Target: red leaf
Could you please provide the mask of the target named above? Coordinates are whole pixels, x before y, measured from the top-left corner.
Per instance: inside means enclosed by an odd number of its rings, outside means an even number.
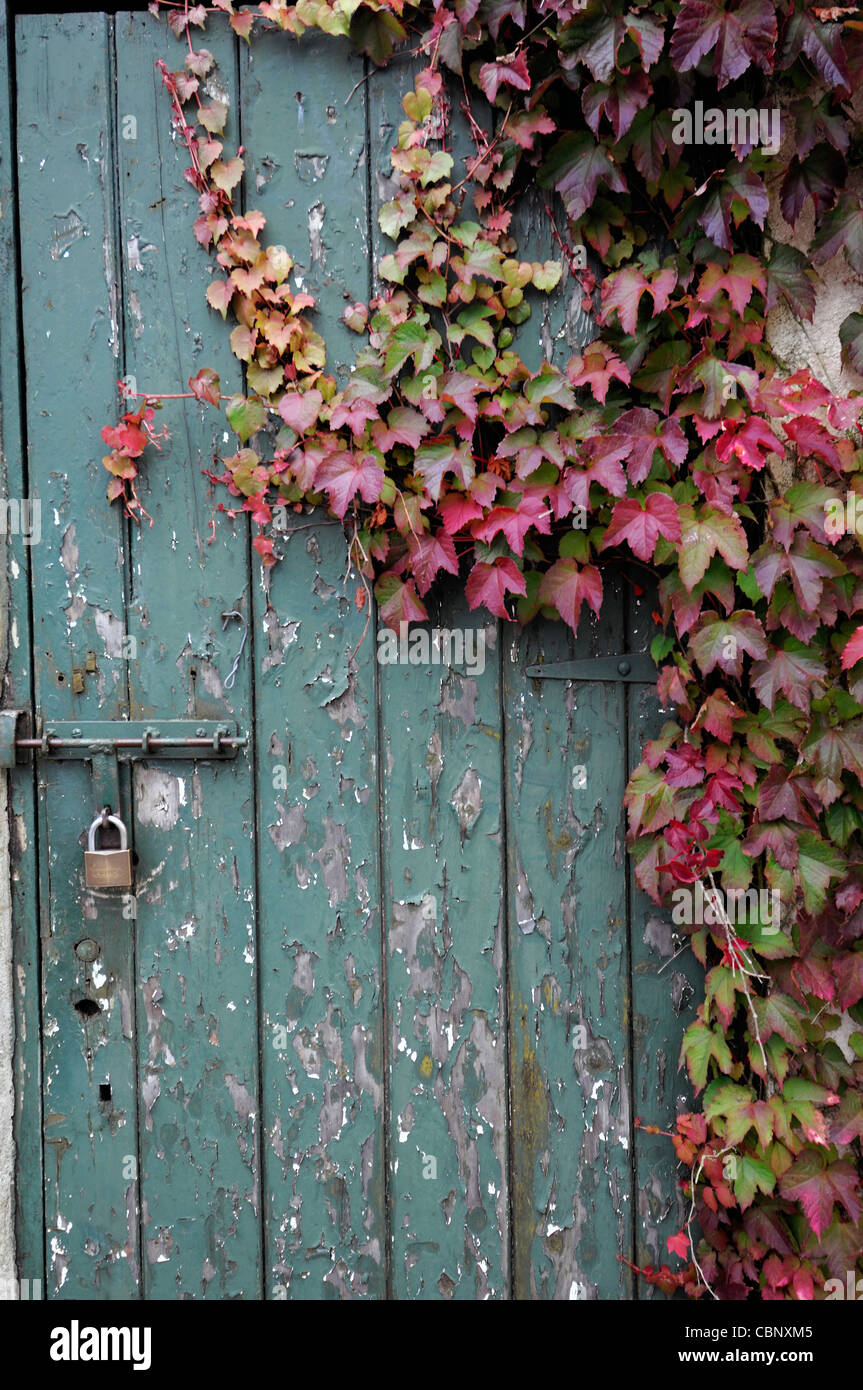
[[[688,1257],[690,1243],[688,1234],[683,1230],[677,1234],[667,1238],[667,1247],[669,1252],[677,1255],[682,1258]]]
[[[849,951],[835,958],[833,966],[837,984],[837,1001],[839,1009],[844,1010],[857,1004],[863,996],[863,954]]]
[[[624,498],[615,504],[610,525],[603,541],[602,550],[626,540],[634,555],[645,562],[653,555],[660,534],[671,542],[680,542],[681,532],[677,505],[672,498],[663,493],[651,493],[645,499],[643,509],[638,498]]]
[[[470,522],[483,516],[483,508],[471,497],[464,493],[450,491],[440,502],[437,508],[447,534],[452,535],[459,531]]]
[[[526,580],[511,558],[500,557],[491,563],[479,562],[473,566],[466,583],[466,594],[470,608],[475,609],[483,605],[494,615],[506,619],[510,617],[505,605],[505,598],[507,591],[526,595]]]
[[[484,93],[490,102],[494,103],[500,85],[504,84],[522,91],[529,91],[531,84],[524,53],[520,52],[513,61],[503,60],[484,64],[480,69],[479,80]]]
[[[773,452],[784,458],[784,446],[763,419],[750,415],[743,424],[738,427],[738,422],[722,421],[722,434],[715,447],[717,457],[724,463],[731,455],[736,455],[745,466],[757,471],[765,466],[766,454]]]
[[[224,320],[228,308],[235,293],[235,286],[228,281],[214,280],[208,286],[206,292],[207,302],[221,313]]]
[[[375,596],[379,606],[380,615],[387,627],[397,631],[401,622],[424,621],[427,617],[427,610],[418,596],[412,580],[404,581],[395,573],[389,571],[380,576],[374,587]]]
[[[101,436],[104,442],[122,454],[130,458],[135,458],[141,455],[144,451],[148,442],[145,433],[136,425],[132,423],[121,423],[115,426],[106,426],[101,429]]]
[[[778,31],[775,5],[768,0],[742,0],[731,13],[715,0],[685,0],[677,16],[671,38],[671,59],[674,70],[683,73],[697,66],[703,57],[714,50],[713,71],[721,88],[742,75],[753,61],[766,73],[772,72],[774,53]]]
[[[458,561],[452,540],[445,532],[440,532],[435,535],[426,534],[418,535],[409,534],[407,538],[408,551],[411,557],[411,569],[420,595],[424,596],[431,586],[440,569],[457,576],[459,569]]]
[[[207,368],[201,368],[195,377],[188,378],[189,388],[196,399],[210,403],[217,407],[220,403],[220,377],[214,370]]]
[[[863,626],[858,627],[843,649],[841,661],[842,669],[847,671],[853,667],[859,660],[863,659]]]
[[[540,534],[550,534],[550,510],[545,499],[535,493],[524,495],[518,507],[493,507],[484,521],[471,525],[471,534],[477,539],[489,543],[499,531],[503,532],[512,550],[519,556],[523,553],[525,535],[533,526]]]
[[[370,502],[378,500],[384,480],[384,472],[373,455],[342,450],[328,458],[318,472],[317,482],[324,487],[328,495],[331,507],[336,516],[343,519],[349,503],[359,492],[364,501]]]
[[[556,608],[562,619],[576,632],[582,606],[585,601],[595,614],[599,614],[603,589],[601,575],[595,566],[587,565],[580,568],[574,559],[568,557],[557,560],[542,577],[538,593],[539,602]]]
[[[831,1222],[835,1204],[841,1204],[851,1221],[856,1223],[861,1216],[860,1181],[854,1165],[846,1159],[827,1166],[823,1155],[811,1150],[804,1150],[780,1179],[780,1190],[783,1196],[799,1202],[816,1236],[820,1239]]]
[[[265,567],[270,567],[277,562],[277,558],[274,553],[274,543],[272,539],[262,536],[256,536],[252,542],[253,546],[260,556]]]
[[[567,378],[573,386],[589,385],[596,400],[604,404],[612,376],[627,385],[630,381],[630,373],[626,366],[607,344],[599,340],[585,347],[582,355],[571,360],[567,368]]]
[[[606,322],[612,309],[616,309],[625,334],[632,335],[636,333],[638,310],[641,297],[647,291],[653,300],[653,318],[666,308],[671,293],[677,282],[677,272],[672,268],[662,270],[652,277],[645,276],[635,265],[614,273],[604,280],[601,292],[603,311],[600,322]]]

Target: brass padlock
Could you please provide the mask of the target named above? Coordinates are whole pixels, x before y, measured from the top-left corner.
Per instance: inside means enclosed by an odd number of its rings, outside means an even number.
[[[93,888],[127,888],[132,886],[132,876],[131,853],[127,846],[127,832],[124,824],[118,816],[108,813],[107,809],[91,823],[88,834],[88,846],[84,856],[86,886]],[[120,849],[95,849],[96,829],[113,823],[120,830]]]

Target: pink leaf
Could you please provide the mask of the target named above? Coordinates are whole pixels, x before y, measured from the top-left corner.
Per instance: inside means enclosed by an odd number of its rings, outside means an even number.
[[[602,548],[606,549],[612,545],[627,541],[634,555],[645,562],[653,555],[659,535],[672,542],[680,542],[681,532],[677,505],[672,498],[662,493],[653,493],[644,498],[644,509],[637,498],[625,498],[615,504],[610,525],[605,536]]]
[[[470,608],[474,609],[483,605],[494,615],[506,619],[510,619],[505,604],[505,596],[508,591],[526,595],[526,582],[522,573],[510,558],[500,557],[491,563],[479,562],[473,566],[466,583],[466,594]]]
[[[379,607],[380,615],[387,627],[397,631],[401,622],[424,621],[428,616],[425,607],[418,596],[412,580],[404,581],[391,570],[380,576],[375,585],[374,591]]]
[[[459,569],[458,561],[452,539],[444,531],[434,535],[425,534],[419,535],[410,534],[407,539],[408,550],[411,557],[411,567],[418,591],[422,597],[426,594],[440,569],[457,576]]]
[[[847,671],[863,658],[863,626],[858,627],[843,649],[841,661],[842,669]]]
[[[596,566],[588,565],[580,568],[572,557],[558,559],[543,576],[538,591],[539,602],[556,608],[562,619],[576,632],[582,606],[585,601],[596,615],[600,611],[603,589],[601,576]]]
[[[488,100],[493,103],[496,97],[499,85],[504,84],[522,91],[529,91],[531,84],[524,53],[522,51],[512,62],[502,61],[486,63],[480,69],[479,78],[480,84]]]
[[[278,404],[278,411],[283,421],[301,437],[316,423],[323,400],[322,393],[315,387],[303,393],[296,391],[289,391]]]
[[[372,454],[356,454],[350,451],[342,450],[328,458],[319,471],[317,480],[327,491],[331,507],[336,516],[343,519],[349,503],[359,492],[364,501],[375,502],[380,495],[384,479],[384,472]]]

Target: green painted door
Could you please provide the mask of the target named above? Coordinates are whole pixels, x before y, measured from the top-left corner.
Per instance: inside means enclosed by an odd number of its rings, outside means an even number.
[[[193,200],[154,64],[174,42],[149,16],[84,14],[14,20],[16,106],[3,108],[0,135],[4,277],[0,338],[6,495],[40,502],[41,536],[8,535],[5,705],[33,709],[38,732],[121,734],[124,720],[159,732],[218,724],[247,738],[231,758],[153,748],[130,760],[37,753],[13,770],[19,1270],[54,1299],[633,1298],[627,1260],[660,1263],[681,1218],[671,1145],[636,1128],[636,1116],[667,1128],[684,1089],[675,1067],[695,976],[667,926],[635,890],[624,850],[623,786],[645,736],[662,722],[648,684],[530,677],[529,666],[646,649],[650,601],[621,574],[602,617],[574,641],[562,626],[538,622],[523,631],[470,614],[454,588],[439,595],[435,625],[478,633],[485,663],[381,664],[355,604],[341,529],[319,516],[295,516],[277,544],[285,559],[263,577],[243,518],[211,526],[220,497],[204,474],[222,444],[209,415],[176,401],[162,412],[169,434],[141,492],[154,526],[133,527],[105,502],[99,430],[115,411],[118,377],[166,392],[205,364],[241,390],[240,368],[203,296],[211,268],[192,236]],[[332,371],[345,372],[354,352],[339,319],[344,303],[372,292],[375,214],[406,77],[405,64],[371,74],[345,48],[264,36],[250,50],[212,27],[219,86],[246,145],[248,204],[264,210],[271,240],[287,244],[318,303]],[[128,895],[86,889],[82,855],[87,825],[110,793],[127,824],[137,863]],[[535,340],[563,358],[590,335],[563,286]],[[543,257],[555,247],[528,208],[522,230]]]

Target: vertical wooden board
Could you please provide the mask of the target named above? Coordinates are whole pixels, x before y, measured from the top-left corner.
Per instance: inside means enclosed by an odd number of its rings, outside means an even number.
[[[270,573],[255,605],[260,657],[255,718],[260,792],[258,833],[261,941],[260,963],[265,1130],[266,1297],[296,1299],[386,1296],[386,1241],[382,974],[380,909],[377,699],[372,628],[361,643],[366,618],[353,603],[359,577],[345,571],[346,543],[340,525],[292,518],[287,535],[277,545],[285,558]]]
[[[386,1290],[385,1122],[377,741],[377,684],[372,627],[362,640],[369,612],[356,609],[359,576],[346,570],[346,540],[341,526],[311,511],[301,518],[289,513],[288,533],[276,541],[284,559],[264,578],[253,558],[257,667],[258,865],[260,898],[262,1055],[265,1126],[265,1297],[294,1299],[384,1297]],[[298,46],[286,33],[261,35],[241,70],[242,129],[247,152],[246,204],[267,216],[266,241],[285,244],[296,263],[295,283],[318,299],[311,319],[327,344],[327,372],[343,377],[361,341],[338,321],[347,302],[368,297],[366,102],[363,64],[345,45],[309,33]]]
[[[390,1106],[390,1199],[394,1294],[399,1297],[478,1299],[503,1296],[508,1284],[509,1221],[508,1216],[503,905],[501,698],[496,624],[470,613],[451,587],[439,606],[439,626],[483,645],[484,669],[468,671],[460,659],[435,660],[381,665],[382,768],[384,781],[384,869],[388,982]],[[403,115],[402,101],[422,63],[397,59],[385,70],[372,72],[368,83],[372,162],[372,236],[377,261],[393,247],[377,226],[380,205],[394,194],[390,156]],[[463,178],[463,162],[475,152],[460,105],[461,90],[453,83],[446,94],[452,120],[447,142],[455,158],[453,180]],[[488,120],[487,103],[478,101],[476,119]]]
[[[533,262],[557,261],[562,267],[561,279],[552,293],[541,293],[532,286],[525,289],[525,298],[531,307],[531,317],[517,329],[513,348],[534,372],[545,362],[552,362],[562,368],[598,335],[592,311],[584,307],[584,292],[558,239],[574,254],[565,211],[557,195],[531,184],[516,201],[510,230],[517,243],[517,259]]]
[[[47,729],[55,717],[117,717],[125,697],[125,679],[86,678],[80,694],[72,691],[71,667],[83,664],[86,651],[104,652],[104,633],[122,619],[124,550],[120,517],[105,504],[99,428],[112,416],[120,357],[111,120],[110,23],[104,16],[21,17],[17,26],[19,183],[30,490],[42,501],[43,533],[34,579],[36,705]],[[82,833],[92,814],[93,790],[86,764],[40,765],[40,838],[42,849],[43,1110],[45,1123],[47,1295],[64,1298],[131,1298],[139,1292],[137,1212],[133,1162],[137,1151],[133,1049],[131,937],[116,908],[83,892]],[[96,944],[82,956],[73,949],[84,937]]]
[[[17,23],[19,192],[30,487],[42,501],[43,536],[33,576],[33,607],[38,616],[34,655],[38,696],[43,713],[55,718],[117,718],[125,698],[124,673],[87,679],[82,693],[72,693],[71,667],[84,665],[85,652],[105,653],[104,633],[123,620],[124,534],[120,510],[106,506],[101,427],[114,419],[121,362],[115,220],[108,19],[100,15],[22,16]]]
[[[638,888],[630,861],[633,980],[633,1084],[634,1114],[644,1122],[671,1131],[676,1114],[691,1107],[692,1093],[686,1073],[677,1071],[682,1038],[703,996],[703,971],[687,945],[687,937],[672,924],[670,910],[658,906]],[[656,1266],[669,1262],[666,1239],[684,1225],[687,1206],[679,1187],[680,1171],[671,1140],[662,1135],[649,1135],[639,1128],[634,1135],[637,1185],[634,1262]],[[676,719],[673,709],[661,710],[654,686],[635,684],[629,686],[628,732],[630,773],[640,762],[645,741],[656,736],[665,722]],[[649,614],[657,605],[654,585],[643,596],[630,598],[627,626],[630,651],[646,651],[656,629]],[[664,1294],[639,1280],[638,1297],[664,1299]]]
[[[550,662],[619,651],[621,627],[620,586],[606,574],[602,619],[584,625],[575,641],[562,623],[535,622],[520,635],[512,631],[504,649],[507,780],[507,847],[509,878],[509,968],[512,1069],[514,1296],[519,1299],[621,1298],[630,1296],[631,1281],[617,1254],[630,1251],[632,1204],[628,1023],[630,1001],[622,811],[624,780],[624,698],[621,683],[577,683],[526,678],[523,668],[538,661]]]
[[[504,1296],[508,1277],[508,1215],[504,942],[501,704],[497,624],[469,611],[463,598],[438,604],[434,629],[452,634],[433,646],[428,629],[412,628],[395,660],[381,665],[381,702],[390,1095],[390,1190],[393,1236],[393,1290],[395,1297],[481,1299]]]
[[[294,284],[317,300],[316,326],[326,340],[327,370],[344,385],[362,341],[340,321],[348,304],[368,298],[368,239],[366,97],[363,62],[346,41],[308,31],[299,44],[289,34],[273,31],[257,33],[251,46],[242,45],[242,139],[246,147],[245,206],[261,208],[269,218],[266,235],[270,243],[284,244],[295,261]]]
[[[12,913],[12,953],[11,1005],[16,1022],[13,1062],[14,1100],[13,1137],[21,1175],[15,1186],[15,1254],[19,1278],[44,1285],[41,1089],[41,1063],[39,1043],[39,981],[38,878],[34,768],[29,760],[8,777]],[[3,97],[0,101],[0,403],[0,490],[4,499],[17,499],[20,505],[28,495],[22,412],[22,365],[19,352],[20,284],[16,226],[16,181],[13,96],[14,24],[4,0],[0,0],[0,66]],[[32,705],[31,629],[28,596],[31,566],[38,558],[43,519],[31,511],[27,526],[20,523],[15,530],[9,522],[0,544],[0,668],[5,707],[25,709]]]
[[[226,762],[150,760],[134,766],[134,810],[138,863],[137,944],[140,1133],[145,1289],[147,1297],[255,1298],[261,1290],[258,1022],[257,1017],[253,776],[250,756]],[[232,681],[229,674],[250,622],[247,518],[210,527],[216,504],[203,473],[222,444],[223,414],[193,402],[168,402],[155,425],[168,427],[172,436],[145,466],[140,496],[155,521],[133,535],[129,627],[130,706],[132,718],[235,718],[246,733],[251,727],[251,646],[246,644]],[[140,389],[175,392],[203,365],[219,371],[224,393],[242,389],[242,377],[221,320],[204,301],[213,263],[193,237],[198,198],[183,176],[189,160],[184,146],[170,136],[171,107],[154,64],[158,57],[179,66],[186,48],[147,13],[118,16],[116,115],[124,285],[122,320],[126,369]],[[218,67],[202,81],[202,97],[227,97],[236,130],[237,80],[235,46],[230,31],[217,21],[206,39]]]

